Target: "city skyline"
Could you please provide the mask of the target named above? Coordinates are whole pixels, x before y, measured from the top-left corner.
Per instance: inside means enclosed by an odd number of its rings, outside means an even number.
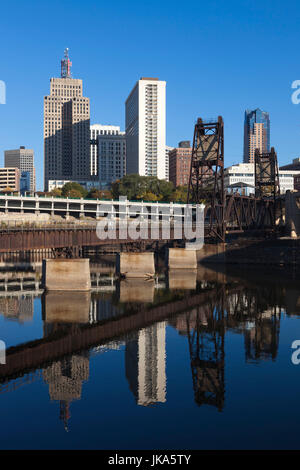
[[[50,12],[45,1],[43,5],[30,1],[25,5],[17,0],[13,25],[4,24],[4,33],[11,38],[11,48],[2,53],[2,67],[0,79],[5,82],[7,94],[5,105],[0,105],[0,151],[3,160],[3,151],[24,145],[35,150],[37,173],[37,189],[42,189],[43,170],[42,99],[48,92],[49,77],[60,75],[59,60],[65,47],[70,47],[73,64],[73,77],[82,79],[85,85],[85,95],[91,99],[91,123],[114,124],[125,130],[124,103],[133,84],[140,76],[157,76],[166,81],[168,86],[167,107],[167,145],[175,147],[179,140],[191,139],[195,122],[198,116],[208,117],[222,115],[225,123],[225,158],[226,166],[242,161],[243,147],[243,115],[245,110],[259,107],[268,111],[272,122],[271,143],[277,150],[280,166],[299,156],[300,118],[300,107],[291,103],[292,83],[300,74],[296,59],[297,28],[300,12],[298,2],[289,2],[293,14],[281,11],[279,2],[270,2],[262,8],[253,6],[247,1],[243,6],[233,0],[223,7],[214,3],[201,7],[193,1],[189,2],[189,8],[181,6],[169,17],[170,1],[160,7],[160,18],[156,19],[155,8],[145,17],[145,7],[136,8],[136,1],[126,6],[119,2],[113,6],[88,3],[84,11],[78,2],[72,2],[72,9],[68,8],[67,3],[59,4],[59,9],[67,14],[69,21],[77,26],[70,32],[55,14],[58,4],[55,0]],[[206,55],[204,63],[197,48],[198,41],[202,41],[210,37],[210,48],[216,47],[222,36],[222,55],[217,61],[217,55]],[[257,48],[255,70],[249,69],[248,53],[263,41],[264,48]],[[89,35],[77,34],[79,21],[89,22]],[[155,26],[156,34],[151,39],[141,34],[145,27],[151,28]],[[187,74],[186,64],[194,63],[195,52],[200,64],[194,65],[193,73]],[[275,74],[270,75],[271,66],[280,59],[282,67]],[[99,37],[98,19],[100,12],[106,20]],[[51,25],[51,41],[45,25],[35,20],[40,17],[46,18],[46,25]],[[250,43],[245,40],[257,29],[257,20],[262,27]],[[98,55],[91,46],[97,40],[102,46]],[[9,6],[3,6],[3,15],[9,14]],[[121,32],[113,36],[110,32],[112,28]],[[15,50],[18,57],[17,62],[10,50]],[[17,39],[26,30],[22,43]],[[129,28],[124,30],[124,14]],[[237,33],[241,37],[238,45],[236,40]],[[222,68],[221,79],[219,71],[220,64]],[[205,24],[201,19],[205,14]],[[140,41],[135,40],[140,33]],[[27,73],[19,73],[23,68]],[[14,28],[19,33],[14,35]],[[149,53],[144,54],[145,47]]]

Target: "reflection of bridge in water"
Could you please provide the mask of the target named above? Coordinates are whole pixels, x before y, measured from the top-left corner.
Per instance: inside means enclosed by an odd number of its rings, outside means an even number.
[[[254,284],[235,281],[220,274],[216,280],[204,281],[198,278],[198,290],[194,293],[178,290],[179,280],[171,276],[167,284],[176,288],[171,296],[169,290],[155,290],[155,296],[145,304],[140,297],[134,299],[134,289],[125,281],[126,295],[122,284],[118,286],[113,296],[101,292],[96,295],[78,294],[80,298],[66,299],[65,303],[59,302],[49,294],[43,297],[44,338],[7,349],[7,364],[0,367],[1,392],[11,391],[23,385],[42,378],[49,386],[50,398],[60,402],[61,418],[66,422],[69,415],[69,405],[72,400],[80,399],[82,383],[89,378],[89,356],[125,346],[125,371],[129,386],[139,405],[166,402],[166,372],[165,329],[167,320],[181,334],[187,336],[191,361],[191,370],[196,404],[209,404],[223,410],[225,395],[225,334],[228,329],[244,336],[245,354],[246,361],[276,360],[279,341],[280,315],[284,307],[290,315],[300,313],[297,308],[298,296],[294,295],[295,303],[291,305],[286,287],[279,289],[258,287]],[[187,280],[182,280],[181,285],[193,288],[195,279],[189,275]],[[69,317],[68,304],[70,304],[74,318]],[[55,310],[55,305],[65,310],[65,318],[62,311]],[[205,272],[204,279],[209,279],[209,272]],[[293,292],[298,292],[294,285]]]

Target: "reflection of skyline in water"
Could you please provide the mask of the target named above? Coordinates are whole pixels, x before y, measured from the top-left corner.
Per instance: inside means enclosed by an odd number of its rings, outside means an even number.
[[[68,430],[68,421],[70,418],[70,405],[72,401],[81,399],[82,387],[82,383],[89,380],[89,357],[87,353],[83,354],[77,354],[52,363],[49,367],[43,369],[43,380],[48,385],[50,400],[58,401],[60,405],[60,418],[64,424],[65,430]]]
[[[146,406],[158,403],[164,403],[166,399],[166,334],[165,330],[166,326],[165,322],[161,322],[141,330],[136,333],[134,337],[126,341],[125,352],[125,372],[128,383],[138,405]]]
[[[190,360],[186,365],[191,371],[191,383],[197,405],[210,405],[222,412],[225,401],[226,378],[224,372],[226,360],[225,351],[226,333],[230,331],[243,336],[245,361],[258,363],[262,361],[276,360],[280,338],[280,316],[286,311],[288,315],[299,315],[300,293],[295,287],[272,285],[262,286],[242,281],[223,283],[200,280],[196,291],[188,290],[189,283],[195,284],[194,274],[184,281],[187,290],[180,290],[180,277],[177,273],[167,284],[175,289],[155,289],[153,283],[147,284],[150,289],[143,297],[149,301],[144,305],[141,291],[143,287],[139,282],[136,300],[133,285],[127,282],[128,293],[124,282],[117,289],[117,295],[106,293],[93,295],[78,293],[69,296],[64,294],[65,302],[59,301],[55,294],[50,293],[43,297],[44,340],[65,336],[72,342],[76,335],[81,335],[84,328],[91,330],[99,325],[115,324],[116,319],[143,317],[146,325],[136,330],[134,322],[132,332],[91,346],[87,349],[54,360],[42,370],[42,376],[36,368],[38,379],[42,378],[49,389],[49,398],[59,403],[59,414],[67,430],[70,416],[70,406],[73,401],[82,399],[82,384],[92,379],[89,370],[90,359],[95,355],[117,350],[124,355],[125,375],[129,389],[138,405],[144,406],[167,403],[167,368],[166,327],[169,325],[185,338]],[[23,322],[34,317],[34,296],[15,296],[11,292],[11,296],[0,297],[0,314],[10,320]],[[165,320],[147,325],[148,320],[147,311],[165,308]],[[176,302],[186,299],[186,306],[181,313],[172,314]],[[187,304],[197,294],[200,300],[195,307]],[[15,389],[8,383],[1,385],[2,391]],[[19,379],[11,379],[12,383],[23,383],[21,375]],[[168,305],[173,305],[168,312]],[[24,377],[29,373],[25,370]]]

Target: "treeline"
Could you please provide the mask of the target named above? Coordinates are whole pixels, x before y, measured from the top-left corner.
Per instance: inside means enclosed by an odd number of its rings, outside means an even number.
[[[108,190],[100,190],[96,188],[92,188],[89,192],[83,186],[78,183],[74,182],[68,182],[61,188],[56,188],[48,192],[37,192],[37,195],[42,196],[58,197],[67,198],[75,198],[98,199],[112,199],[112,193]]]
[[[67,183],[61,188],[56,188],[49,192],[37,192],[37,195],[45,196],[94,199],[110,200],[111,199],[117,200],[121,196],[126,196],[128,200],[135,201],[143,200],[149,202],[161,201],[162,202],[187,202],[187,186],[174,187],[173,183],[165,180],[161,180],[153,176],[142,176],[135,174],[131,174],[123,177],[123,178],[112,183],[110,190],[101,190],[94,188],[88,191],[78,183],[74,182]]]

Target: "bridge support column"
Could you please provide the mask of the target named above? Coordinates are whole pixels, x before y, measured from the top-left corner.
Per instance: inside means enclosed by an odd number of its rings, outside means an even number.
[[[89,291],[91,288],[90,274],[89,259],[44,259],[43,262],[42,283],[44,288],[48,291]]]
[[[196,250],[192,250],[184,248],[169,248],[168,253],[168,265],[169,269],[197,269],[197,254]]]
[[[197,259],[198,263],[204,262],[208,262],[217,263],[222,262],[222,263],[226,261],[226,246],[223,242],[218,244],[204,244],[204,246],[199,250],[197,250]]]
[[[153,277],[155,273],[154,252],[132,253],[128,253],[119,253],[117,256],[116,270],[117,274],[127,277],[132,278]]]
[[[288,190],[285,195],[285,221],[287,229],[288,234],[293,238],[297,238],[300,232],[300,211],[297,205],[297,195],[299,198],[299,193],[294,193]]]

